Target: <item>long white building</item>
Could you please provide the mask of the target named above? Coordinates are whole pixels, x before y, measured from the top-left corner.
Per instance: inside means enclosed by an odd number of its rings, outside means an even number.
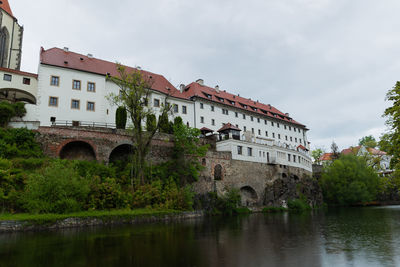
[[[32,127],[59,125],[114,127],[116,107],[107,98],[111,93],[118,94],[120,89],[113,83],[106,79],[107,75],[118,76],[116,63],[95,58],[90,54],[84,55],[70,51],[66,48],[41,49],[38,73],[34,74],[19,71],[22,40],[22,28],[12,14],[8,1],[0,1],[0,22],[2,26],[0,30],[0,75],[4,76],[0,84],[0,98],[9,101],[26,101],[27,114],[22,121],[18,120],[11,123],[17,127]],[[152,80],[150,108],[157,114],[166,97],[172,106],[171,119],[179,115],[188,126],[209,131],[212,134],[218,135],[217,151],[230,151],[233,159],[298,167],[311,171],[311,160],[309,154],[309,145],[306,126],[296,121],[292,117],[269,104],[265,104],[221,90],[218,86],[212,87],[206,85],[204,80],[200,79],[187,85],[180,85],[177,90],[164,76],[139,69],[145,77]],[[223,127],[227,129],[226,125],[230,125],[235,137],[225,131],[217,132]],[[10,38],[9,30],[14,34],[19,34],[17,38]],[[127,67],[128,72],[135,68]]]

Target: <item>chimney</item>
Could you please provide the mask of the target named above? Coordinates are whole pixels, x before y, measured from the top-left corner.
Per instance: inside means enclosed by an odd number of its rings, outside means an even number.
[[[268,106],[271,110],[271,105],[269,104],[268,105]]]
[[[68,52],[69,50],[69,48],[67,47],[65,47],[63,48],[64,52]]]
[[[87,54],[88,59],[89,58],[93,58],[93,54],[89,54],[91,53]]]
[[[138,70],[142,70],[143,69],[139,66],[136,66],[137,71]]]
[[[179,86],[181,94],[182,92],[183,94],[184,88],[185,90],[185,85],[184,84],[180,84]]]
[[[219,85],[217,85],[215,86],[215,90],[218,94],[220,92],[219,87]]]
[[[286,116],[289,117],[289,113],[285,113]]]
[[[204,85],[204,80],[202,79],[197,79],[196,82],[197,83],[200,85]]]

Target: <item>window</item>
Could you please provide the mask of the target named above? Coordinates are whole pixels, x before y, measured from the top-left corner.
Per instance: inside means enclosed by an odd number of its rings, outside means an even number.
[[[202,115],[200,118],[200,122],[203,123],[204,123],[204,117]]]
[[[59,77],[57,76],[51,76],[50,81],[50,85],[55,86],[59,86]]]
[[[95,111],[95,103],[93,102],[89,102],[88,100],[87,105],[87,111]]]
[[[291,126],[289,126],[289,132],[291,130]]]
[[[182,106],[182,112],[183,114],[187,114],[187,107],[186,106]]]
[[[30,78],[25,78],[24,76],[23,80],[23,84],[28,85],[30,85]]]
[[[238,112],[235,112],[235,116],[237,119],[238,115]]]
[[[297,143],[297,138],[295,138],[295,142]]]
[[[265,125],[267,125],[267,120],[264,120]]]
[[[242,155],[242,146],[237,146],[237,151],[238,155]]]
[[[274,122],[271,122],[271,126],[274,126]]]
[[[204,104],[202,103],[200,103],[200,109],[204,109]]]
[[[302,139],[299,139],[299,143],[302,143]]]
[[[293,162],[296,162],[296,157],[297,156],[293,155]]]
[[[254,133],[254,128],[251,129],[252,133],[253,135]]]
[[[212,125],[215,125],[215,119],[212,119],[211,122]]]
[[[57,107],[58,105],[58,97],[51,97],[50,95],[49,100],[49,106]]]
[[[268,131],[265,131],[265,136],[268,137]]]
[[[93,82],[88,82],[87,85],[87,91],[91,92],[95,92],[95,83]]]
[[[72,87],[72,89],[79,90],[81,90],[81,81],[77,80],[73,80]]]
[[[251,121],[254,121],[254,117],[252,116],[250,117]]]
[[[80,100],[78,100],[72,99],[71,102],[71,109],[80,109]]]
[[[290,141],[292,141],[292,137],[290,137]]]
[[[288,137],[289,136],[285,135],[285,140],[288,141]]]
[[[243,119],[246,119],[246,115],[244,113],[243,115]]]
[[[275,133],[272,133],[272,137],[275,138]]]
[[[285,124],[284,127],[285,131],[287,128],[287,126]]]
[[[211,111],[215,112],[214,111],[214,106],[211,106]]]
[[[246,126],[244,126],[244,131],[246,131]]]
[[[258,135],[261,135],[261,131],[262,130],[258,129]]]
[[[277,128],[280,128],[280,124],[278,122],[277,124]]]
[[[257,122],[260,123],[260,118],[257,118]]]
[[[248,147],[247,151],[248,149],[248,156],[252,156],[252,148],[250,147]]]
[[[291,160],[291,156],[292,155],[288,154],[288,159],[289,163]]]
[[[259,151],[259,157],[261,157],[261,151]]]
[[[7,81],[11,81],[12,79],[12,75],[8,74],[4,74],[3,79],[3,80]]]
[[[173,111],[174,113],[178,113],[179,112],[179,108],[177,104],[173,104]]]
[[[228,110],[226,109],[222,109],[222,114],[228,115]]]
[[[281,139],[281,137],[279,133],[278,135],[278,139]]]
[[[160,107],[160,100],[158,99],[154,99],[154,107]]]

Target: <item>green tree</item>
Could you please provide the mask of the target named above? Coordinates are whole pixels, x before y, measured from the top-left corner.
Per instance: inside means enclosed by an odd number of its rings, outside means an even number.
[[[359,157],[352,155],[344,155],[334,161],[331,165],[326,167],[325,171],[322,175],[320,182],[322,188],[325,201],[329,204],[340,205],[348,205],[376,200],[376,196],[379,186],[379,177],[373,169],[372,167],[368,166],[367,162],[363,157]]]
[[[362,145],[366,147],[374,148],[378,145],[376,139],[371,135],[367,136],[365,136],[360,139],[359,138],[359,143],[360,147]]]
[[[156,116],[153,114],[148,114],[147,118],[146,119],[146,130],[150,132],[154,131],[154,129],[155,129],[157,125]]]
[[[188,127],[184,125],[181,118],[177,117],[175,120],[173,127],[174,137],[174,143],[173,158],[171,166],[173,175],[179,179],[179,183],[182,185],[196,181],[197,181],[199,173],[203,168],[200,162],[200,158],[205,156],[208,149],[208,145],[201,145],[199,137],[200,135],[200,130],[193,128]]]
[[[311,153],[312,157],[314,160],[315,164],[320,164],[320,160],[321,156],[325,153],[324,152],[321,148],[318,148],[314,150]]]
[[[0,127],[5,127],[13,116],[15,116],[15,110],[12,104],[9,103],[4,101],[1,101],[0,104]]]
[[[336,143],[333,141],[331,145],[331,153],[332,153],[331,157],[333,161],[334,161],[340,157],[340,154],[339,149]]]
[[[116,113],[116,128],[119,129],[125,129],[127,120],[127,112],[125,107],[123,106],[121,106],[117,108]]]
[[[116,84],[119,88],[120,95],[110,94],[109,98],[114,104],[121,105],[125,107],[129,116],[132,121],[133,127],[131,134],[132,143],[134,147],[133,151],[134,155],[132,158],[133,162],[131,169],[131,184],[132,190],[134,183],[134,176],[141,182],[139,183],[144,184],[145,175],[146,157],[149,151],[150,145],[155,134],[160,127],[160,119],[152,131],[143,131],[142,125],[149,114],[154,114],[154,111],[147,105],[150,101],[152,83],[152,78],[139,70],[133,70],[132,72],[128,72],[124,66],[118,64],[117,67],[118,76],[111,77],[107,75],[107,79]],[[166,96],[164,102],[161,106],[160,110],[161,116],[168,116],[168,112],[170,111],[170,106],[166,103],[168,96]]]
[[[392,138],[392,134],[390,133],[385,133],[380,136],[380,139],[378,143],[378,146],[381,151],[384,151],[390,154],[392,154],[391,152],[393,148],[393,146],[391,142]]]
[[[173,130],[170,123],[168,119],[168,114],[162,114],[164,115],[160,115],[159,118],[160,132],[165,133],[173,134]]]

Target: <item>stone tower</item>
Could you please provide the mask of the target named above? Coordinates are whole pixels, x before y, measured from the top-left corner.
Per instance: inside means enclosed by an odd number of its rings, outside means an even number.
[[[0,67],[18,70],[20,69],[21,61],[22,46],[23,32],[23,27],[18,24],[17,19],[13,15],[8,0],[0,0]]]

